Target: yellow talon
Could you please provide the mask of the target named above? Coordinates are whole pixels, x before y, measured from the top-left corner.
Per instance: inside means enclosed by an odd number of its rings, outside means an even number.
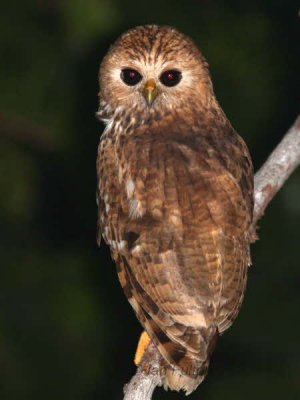
[[[135,365],[138,366],[150,342],[150,338],[146,331],[143,331],[139,339],[135,355],[134,360]]]

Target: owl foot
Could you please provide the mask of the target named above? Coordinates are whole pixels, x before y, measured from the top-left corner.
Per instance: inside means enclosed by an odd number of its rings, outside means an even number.
[[[135,365],[137,366],[139,365],[144,354],[150,342],[150,338],[145,330],[144,330],[140,336],[135,354],[134,361]]]

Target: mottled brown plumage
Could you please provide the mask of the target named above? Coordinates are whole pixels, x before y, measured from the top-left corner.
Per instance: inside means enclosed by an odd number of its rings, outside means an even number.
[[[173,28],[152,25],[138,27],[123,34],[111,48],[101,64],[100,73],[100,105],[98,115],[107,125],[100,142],[97,162],[99,214],[99,240],[102,235],[109,246],[116,264],[121,285],[138,318],[162,355],[161,374],[165,387],[192,392],[205,377],[211,353],[219,335],[231,325],[239,310],[245,289],[247,270],[250,261],[249,248],[253,203],[253,174],[251,160],[245,143],[235,132],[215,99],[207,64],[198,49],[191,40]],[[181,81],[172,86],[162,84],[162,72],[175,70],[182,75]],[[122,75],[129,68],[140,73],[140,81],[133,85],[124,83]]]

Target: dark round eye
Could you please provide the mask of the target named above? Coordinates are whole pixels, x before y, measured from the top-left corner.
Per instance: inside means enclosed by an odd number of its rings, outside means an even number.
[[[121,70],[121,78],[124,83],[130,86],[133,86],[140,82],[142,78],[141,74],[137,71],[134,69],[126,68]]]
[[[172,87],[173,86],[177,85],[180,81],[182,77],[182,75],[180,71],[176,70],[169,70],[164,72],[163,72],[160,77],[160,81],[166,86]]]

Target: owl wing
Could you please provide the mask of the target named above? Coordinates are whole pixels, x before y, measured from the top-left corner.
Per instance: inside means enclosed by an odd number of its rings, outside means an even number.
[[[205,367],[215,337],[232,323],[240,306],[246,280],[246,268],[250,261],[247,234],[251,220],[251,212],[240,183],[244,179],[241,171],[239,177],[230,170],[217,148],[202,138],[177,139],[173,136],[168,141],[153,136],[145,142],[137,140],[131,143],[126,154],[126,145],[119,159],[120,170],[115,174],[114,186],[110,182],[114,200],[104,206],[106,210],[103,214],[104,226],[103,235],[110,245],[118,267],[119,278],[124,290],[140,321],[156,344],[164,358],[171,364],[177,366],[189,375],[196,374]],[[104,188],[101,192],[103,200],[106,196]]]

